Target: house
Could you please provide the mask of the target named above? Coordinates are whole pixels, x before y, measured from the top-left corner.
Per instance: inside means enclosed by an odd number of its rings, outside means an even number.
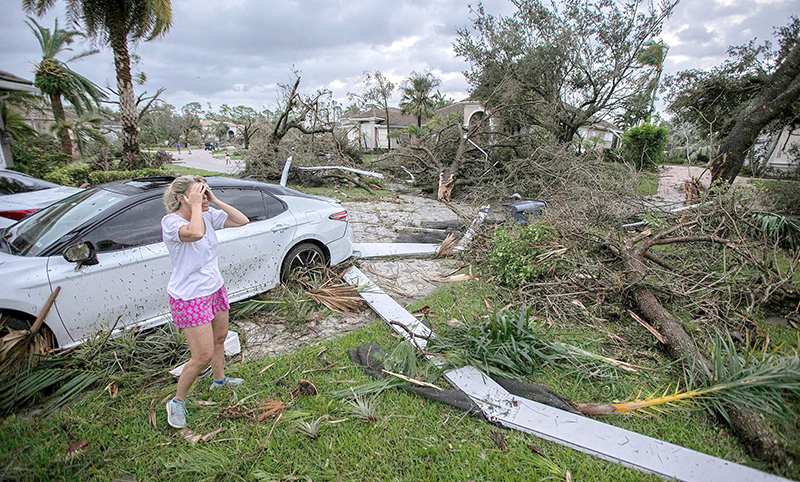
[[[592,117],[589,124],[579,127],[577,134],[584,146],[593,149],[616,148],[620,146],[621,137],[624,131],[613,124],[609,122]]]
[[[216,127],[218,123],[217,121],[202,119],[200,123],[203,132],[203,136],[208,136],[216,139]],[[227,140],[232,140],[239,136],[242,130],[242,126],[231,122],[221,121],[228,127],[227,136]]]
[[[800,168],[800,129],[793,129],[792,126],[786,126],[781,132],[776,143],[773,147],[766,162],[767,169],[785,172]]]
[[[5,99],[12,92],[17,91],[35,93],[40,91],[35,87],[32,82],[4,71],[0,71],[0,100]],[[2,118],[0,118],[0,168],[5,168],[13,166],[13,160],[11,155],[10,144],[11,141],[10,136],[6,131]]]
[[[384,109],[373,108],[366,111],[342,120],[343,126],[348,129],[348,137],[351,141],[359,143],[365,149],[388,148],[386,120]],[[490,116],[486,109],[478,102],[467,99],[439,109],[435,112],[443,117],[456,113],[463,114],[465,129],[489,116],[488,124],[490,130],[498,130],[502,123],[502,117],[497,115]],[[623,131],[612,124],[605,121],[595,121],[590,125],[581,127],[578,132],[579,137],[593,143],[593,147],[617,147]],[[416,124],[417,120],[415,116],[401,114],[401,110],[394,108],[389,108],[389,130],[398,130]],[[397,143],[392,142],[393,149]]]

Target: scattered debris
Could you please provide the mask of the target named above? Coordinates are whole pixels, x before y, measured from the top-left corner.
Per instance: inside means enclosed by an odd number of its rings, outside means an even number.
[[[316,167],[298,167],[298,169],[303,170],[307,170],[311,171],[318,170],[341,170],[364,176],[380,179],[384,178],[383,174],[375,172],[369,171],[360,170],[348,167],[342,166],[318,166]]]
[[[302,379],[298,381],[297,386],[291,390],[291,394],[294,399],[301,396],[314,396],[318,394],[318,391],[316,387],[311,381]]]
[[[726,482],[733,480],[764,481],[786,481],[779,477],[626,430],[511,394],[506,388],[474,367],[466,366],[444,373],[445,378],[468,397],[467,402],[459,401],[456,397],[426,396],[455,406],[462,405],[466,411],[476,403],[489,421],[547,439],[589,454],[646,472],[681,481]],[[401,307],[372,283],[357,268],[351,268],[343,278],[353,284],[370,286],[361,293],[369,305],[398,332],[423,352],[433,333],[416,318]],[[365,345],[349,352],[351,359],[369,373],[377,377],[373,353],[377,345]],[[430,390],[426,387],[403,387],[411,391]],[[402,329],[396,325],[404,324]]]
[[[489,436],[492,440],[502,452],[508,452],[509,450],[506,440],[508,438],[505,435],[497,432],[490,432]]]
[[[490,211],[490,205],[481,206],[476,217],[472,222],[457,246],[451,251],[456,252],[460,252],[464,251],[468,248],[476,234],[478,227],[484,223]]]
[[[456,247],[457,243],[455,236],[451,233],[449,233],[442,242],[439,247],[436,253],[436,258],[442,258],[451,253],[454,248]]]
[[[68,455],[73,456],[87,448],[89,444],[88,440],[82,439],[84,440],[77,440],[70,443],[67,450]]]

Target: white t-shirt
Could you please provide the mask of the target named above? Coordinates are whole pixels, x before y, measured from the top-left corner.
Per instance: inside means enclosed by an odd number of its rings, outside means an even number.
[[[203,218],[205,225],[205,235],[200,240],[193,242],[182,242],[179,237],[179,231],[181,227],[191,223],[176,213],[167,214],[161,220],[162,236],[168,250],[173,270],[168,285],[168,292],[173,298],[187,301],[196,298],[212,294],[222,287],[223,281],[218,265],[217,253],[218,241],[214,229],[222,229],[228,216],[224,211],[209,207],[209,211],[203,213]]]

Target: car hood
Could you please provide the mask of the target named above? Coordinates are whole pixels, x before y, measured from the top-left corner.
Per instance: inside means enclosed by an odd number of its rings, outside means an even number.
[[[65,198],[83,190],[84,189],[63,186],[60,187],[25,193],[8,195],[0,197],[0,211],[6,211],[36,209],[41,209],[55,202]]]

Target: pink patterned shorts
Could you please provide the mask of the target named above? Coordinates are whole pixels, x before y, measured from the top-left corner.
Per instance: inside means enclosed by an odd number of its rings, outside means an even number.
[[[218,291],[210,295],[200,297],[189,300],[176,299],[169,295],[169,302],[174,324],[179,329],[201,326],[213,320],[217,312],[229,310],[230,306],[228,300],[227,292],[224,284]]]

